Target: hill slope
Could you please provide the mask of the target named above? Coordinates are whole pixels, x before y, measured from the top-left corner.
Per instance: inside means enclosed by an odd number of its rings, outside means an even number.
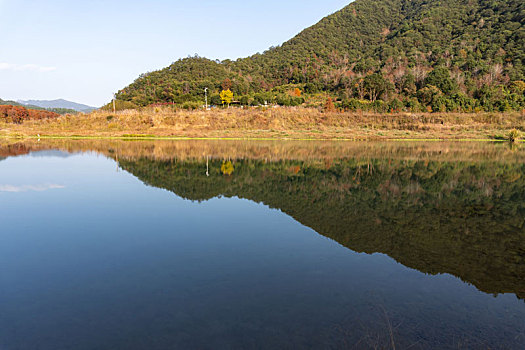
[[[234,61],[214,61],[199,57],[191,57],[180,60],[161,70],[141,75],[135,82],[118,93],[117,99],[141,106],[157,103],[204,103],[204,87],[210,88],[213,103],[220,103],[219,90],[230,88],[242,104],[260,104],[265,101],[286,105],[299,104],[320,92],[339,99],[342,107],[353,108],[413,109],[454,110],[472,111],[478,109],[506,111],[525,107],[525,49],[525,2],[518,0],[447,0],[437,1],[415,0],[357,0],[345,8],[325,18],[282,45],[262,53]]]

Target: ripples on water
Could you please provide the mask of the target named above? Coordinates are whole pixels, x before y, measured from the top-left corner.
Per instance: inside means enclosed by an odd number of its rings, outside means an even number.
[[[467,349],[525,349],[525,151],[518,146],[483,143],[381,143],[185,141],[130,142],[118,141],[58,141],[6,143],[0,146],[0,349],[217,349],[248,348]]]

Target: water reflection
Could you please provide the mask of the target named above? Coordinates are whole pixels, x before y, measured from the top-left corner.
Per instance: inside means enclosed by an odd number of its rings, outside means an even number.
[[[262,239],[254,243],[248,235],[234,232],[241,228],[260,232],[240,217],[235,224],[217,229],[224,235],[206,236],[221,247],[221,254],[201,241],[198,246],[211,256],[220,255],[220,276],[206,275],[191,253],[191,237],[180,238],[181,249],[166,255],[196,264],[191,272],[170,271],[179,278],[177,288],[163,284],[168,277],[159,272],[138,273],[153,286],[160,284],[177,294],[158,297],[168,304],[186,305],[175,315],[166,316],[166,323],[178,321],[176,329],[167,327],[177,334],[178,348],[256,348],[263,344],[270,348],[417,348],[519,348],[523,343],[523,301],[517,307],[507,299],[495,298],[493,304],[463,288],[460,294],[454,280],[443,276],[422,280],[419,273],[398,270],[379,255],[363,257],[352,253],[383,253],[405,266],[430,275],[450,274],[488,294],[510,293],[521,299],[525,298],[525,153],[522,148],[509,148],[506,144],[448,143],[216,142],[202,141],[148,142],[64,141],[63,140],[4,144],[0,149],[0,156],[8,157],[52,150],[67,152],[97,152],[115,161],[118,167],[149,186],[170,191],[178,197],[204,204],[219,205],[216,198],[233,212],[220,214],[235,219],[236,204],[226,198],[240,198],[278,209],[302,224],[345,247],[352,267],[322,262],[327,257],[313,254],[297,263],[291,257],[304,249],[305,233],[277,237],[269,255],[276,265],[286,271],[278,275],[257,276],[257,293],[242,284],[251,272],[241,270],[248,256],[252,259],[267,257],[255,247],[270,244]],[[293,231],[289,223],[273,215],[270,221]],[[316,242],[320,249],[339,256],[334,247]],[[210,331],[217,339],[230,338],[229,346],[214,343]],[[260,316],[255,320],[240,312],[243,307]],[[236,254],[247,254],[239,262],[226,253],[230,250]],[[208,215],[197,218],[216,230]],[[260,236],[273,240],[266,225]],[[243,335],[232,331],[242,323]],[[206,315],[215,319],[210,323],[202,322]],[[442,320],[443,324],[432,324],[432,317]],[[296,321],[301,332],[289,325]],[[159,217],[168,218],[168,213],[160,212]],[[214,264],[205,267],[214,272]],[[159,340],[158,349],[166,345]],[[202,334],[202,343],[195,335]],[[228,245],[220,239],[231,240]],[[168,226],[156,221],[159,227]]]
[[[240,160],[235,161],[218,159],[210,161],[209,178],[205,173],[205,165],[202,160],[160,161],[145,158],[133,160],[120,159],[120,166],[149,185],[166,189],[184,198],[201,201],[220,196],[245,198],[280,209],[301,223],[355,251],[370,253],[379,252],[387,254],[407,266],[430,274],[450,273],[488,293],[513,293],[521,298],[525,297],[525,176],[525,165],[493,162],[445,162],[425,160],[370,159],[366,160],[348,159],[323,162]]]
[[[370,253],[379,252],[387,254],[405,265],[429,274],[450,273],[488,293],[515,293],[520,299],[525,297],[525,153],[519,146],[509,147],[505,144],[473,143],[383,143],[180,141],[175,142],[71,141],[58,140],[45,143],[15,143],[1,147],[0,155],[51,154],[43,151],[57,148],[68,152],[96,151],[114,159],[121,167],[149,185],[168,190],[183,198],[202,201],[221,196],[245,198],[281,210],[301,223],[355,251]]]

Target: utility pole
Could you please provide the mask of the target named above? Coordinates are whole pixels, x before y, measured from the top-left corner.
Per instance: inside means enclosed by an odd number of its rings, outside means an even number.
[[[115,102],[116,98],[116,94],[114,94],[113,97],[113,113],[116,113],[116,106]]]
[[[207,86],[204,90],[205,92],[205,110],[208,110],[207,94],[208,89]]]

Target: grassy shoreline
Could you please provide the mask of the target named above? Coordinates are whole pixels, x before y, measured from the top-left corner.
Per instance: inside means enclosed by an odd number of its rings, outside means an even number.
[[[463,142],[476,142],[499,143],[505,143],[509,140],[502,139],[482,138],[410,138],[373,138],[368,139],[364,138],[283,138],[273,137],[261,138],[207,137],[149,136],[146,135],[142,136],[138,135],[133,137],[127,136],[89,136],[67,135],[42,135],[38,136],[30,135],[0,135],[0,139],[20,141],[29,140],[103,140],[112,141],[110,140],[130,141],[280,141],[322,141],[345,142],[374,141],[405,142],[442,142],[446,141]],[[525,139],[516,141],[518,143],[525,143]]]
[[[37,120],[28,120],[20,124],[0,122],[0,138],[57,138],[86,139],[90,138],[148,140],[158,139],[173,140],[191,139],[260,140],[288,139],[297,140],[440,140],[458,140],[499,141],[504,140],[507,133],[512,129],[525,130],[525,114],[521,112],[464,114],[460,113],[401,113],[385,114],[354,112],[325,113],[316,109],[294,108],[221,109],[210,111],[197,110],[191,111],[177,110],[167,107],[157,107],[138,110],[127,110],[114,113],[103,111],[96,111],[89,114],[67,115],[55,119]]]

